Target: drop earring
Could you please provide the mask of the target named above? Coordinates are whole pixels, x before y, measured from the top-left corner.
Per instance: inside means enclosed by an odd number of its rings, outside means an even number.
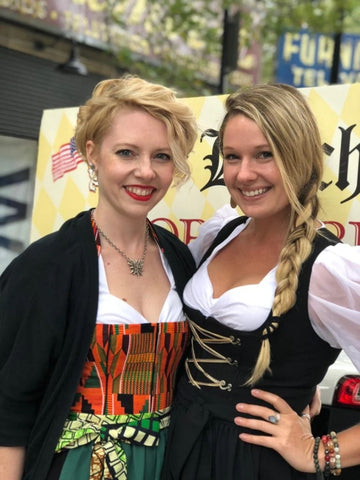
[[[98,181],[95,169],[95,167],[93,164],[89,164],[88,168],[89,182],[89,187],[88,185],[89,191],[90,191],[95,193],[98,186]]]

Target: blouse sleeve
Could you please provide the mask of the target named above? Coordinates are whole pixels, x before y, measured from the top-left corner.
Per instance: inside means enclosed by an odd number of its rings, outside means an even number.
[[[189,248],[194,258],[197,266],[201,259],[210,246],[221,228],[232,219],[239,216],[238,211],[229,205],[225,205],[216,211],[214,215],[210,219],[203,223],[199,229],[199,236],[189,244]]]
[[[340,243],[334,246],[330,246],[321,252],[314,263],[310,280],[308,308],[313,327],[317,334],[335,348],[342,348],[360,372],[360,246],[352,246]]]

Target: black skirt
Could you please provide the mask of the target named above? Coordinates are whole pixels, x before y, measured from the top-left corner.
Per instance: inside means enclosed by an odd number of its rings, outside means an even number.
[[[177,396],[172,409],[171,420],[163,470],[162,480],[308,480],[316,478],[315,474],[302,473],[295,470],[274,450],[245,443],[239,439],[240,428],[232,421],[236,415],[235,402],[229,408],[229,403],[214,402],[212,394],[209,398],[187,382],[183,377],[179,383]]]

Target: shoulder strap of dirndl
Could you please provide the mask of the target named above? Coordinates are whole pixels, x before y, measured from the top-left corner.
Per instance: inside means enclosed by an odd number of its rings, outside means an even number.
[[[224,226],[217,234],[212,243],[208,249],[203,256],[198,266],[199,267],[211,254],[216,247],[229,236],[236,227],[241,224],[247,221],[248,217],[244,216],[241,216],[233,219]]]

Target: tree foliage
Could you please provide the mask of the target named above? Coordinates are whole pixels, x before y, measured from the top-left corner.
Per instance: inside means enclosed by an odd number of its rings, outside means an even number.
[[[224,11],[239,8],[241,12],[240,46],[248,45],[254,42],[260,42],[262,49],[262,81],[272,80],[276,47],[279,36],[285,30],[297,31],[305,27],[316,33],[328,33],[343,32],[356,34],[360,33],[360,5],[358,0],[193,0],[137,0],[119,2],[114,0],[108,0],[108,12],[113,21],[123,33],[122,42],[116,44],[116,54],[120,65],[127,70],[154,81],[158,81],[175,87],[188,96],[216,93],[218,88],[221,62]],[[130,32],[129,38],[139,37],[138,45],[127,42],[126,32]]]

